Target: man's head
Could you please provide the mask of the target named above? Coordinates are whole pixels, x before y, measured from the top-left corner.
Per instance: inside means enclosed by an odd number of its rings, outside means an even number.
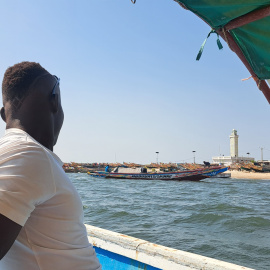
[[[7,69],[4,75],[2,85],[3,107],[1,110],[1,116],[6,123],[8,128],[20,128],[28,133],[45,146],[51,149],[56,142],[62,125],[64,116],[61,104],[59,81],[57,77],[53,76],[39,64],[34,62],[21,62]]]

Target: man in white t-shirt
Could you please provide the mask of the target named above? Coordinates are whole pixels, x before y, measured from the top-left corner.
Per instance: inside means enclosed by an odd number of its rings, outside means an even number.
[[[60,79],[52,75],[37,63],[31,62],[23,62],[6,69],[2,85],[3,105],[1,116],[6,123],[6,134],[0,140],[0,270],[101,270],[100,265],[93,248],[89,243],[85,227],[83,223],[83,208],[78,193],[62,169],[62,162],[53,152],[53,147],[56,143],[63,122],[64,116],[61,104],[59,84]]]

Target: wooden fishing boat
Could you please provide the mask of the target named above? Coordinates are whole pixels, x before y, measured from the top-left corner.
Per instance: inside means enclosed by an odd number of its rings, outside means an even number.
[[[182,181],[180,180],[198,181],[226,171],[229,168],[225,167],[218,166],[216,167],[211,167],[193,170],[187,170],[172,172],[147,173],[147,172],[128,173],[120,172],[103,172],[105,171],[99,172],[100,171],[92,172],[88,172],[88,174],[94,177],[110,178],[123,179],[133,179],[156,180],[175,180]]]
[[[209,177],[218,177],[226,171],[228,170],[228,167],[224,167],[217,170],[214,170],[210,172],[203,174]]]

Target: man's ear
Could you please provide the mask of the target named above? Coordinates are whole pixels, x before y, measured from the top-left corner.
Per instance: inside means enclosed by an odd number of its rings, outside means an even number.
[[[59,108],[59,98],[58,94],[54,94],[53,96],[52,94],[51,100],[51,104],[53,113],[57,113]]]
[[[5,123],[6,121],[6,119],[5,110],[3,106],[1,109],[1,118],[2,118]]]

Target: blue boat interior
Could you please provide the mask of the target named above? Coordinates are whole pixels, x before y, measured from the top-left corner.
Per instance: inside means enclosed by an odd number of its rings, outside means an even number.
[[[147,270],[162,270],[162,269],[154,267],[138,261],[132,259],[112,252],[96,247],[94,247],[98,258],[102,266],[102,270],[136,270],[140,269]]]

